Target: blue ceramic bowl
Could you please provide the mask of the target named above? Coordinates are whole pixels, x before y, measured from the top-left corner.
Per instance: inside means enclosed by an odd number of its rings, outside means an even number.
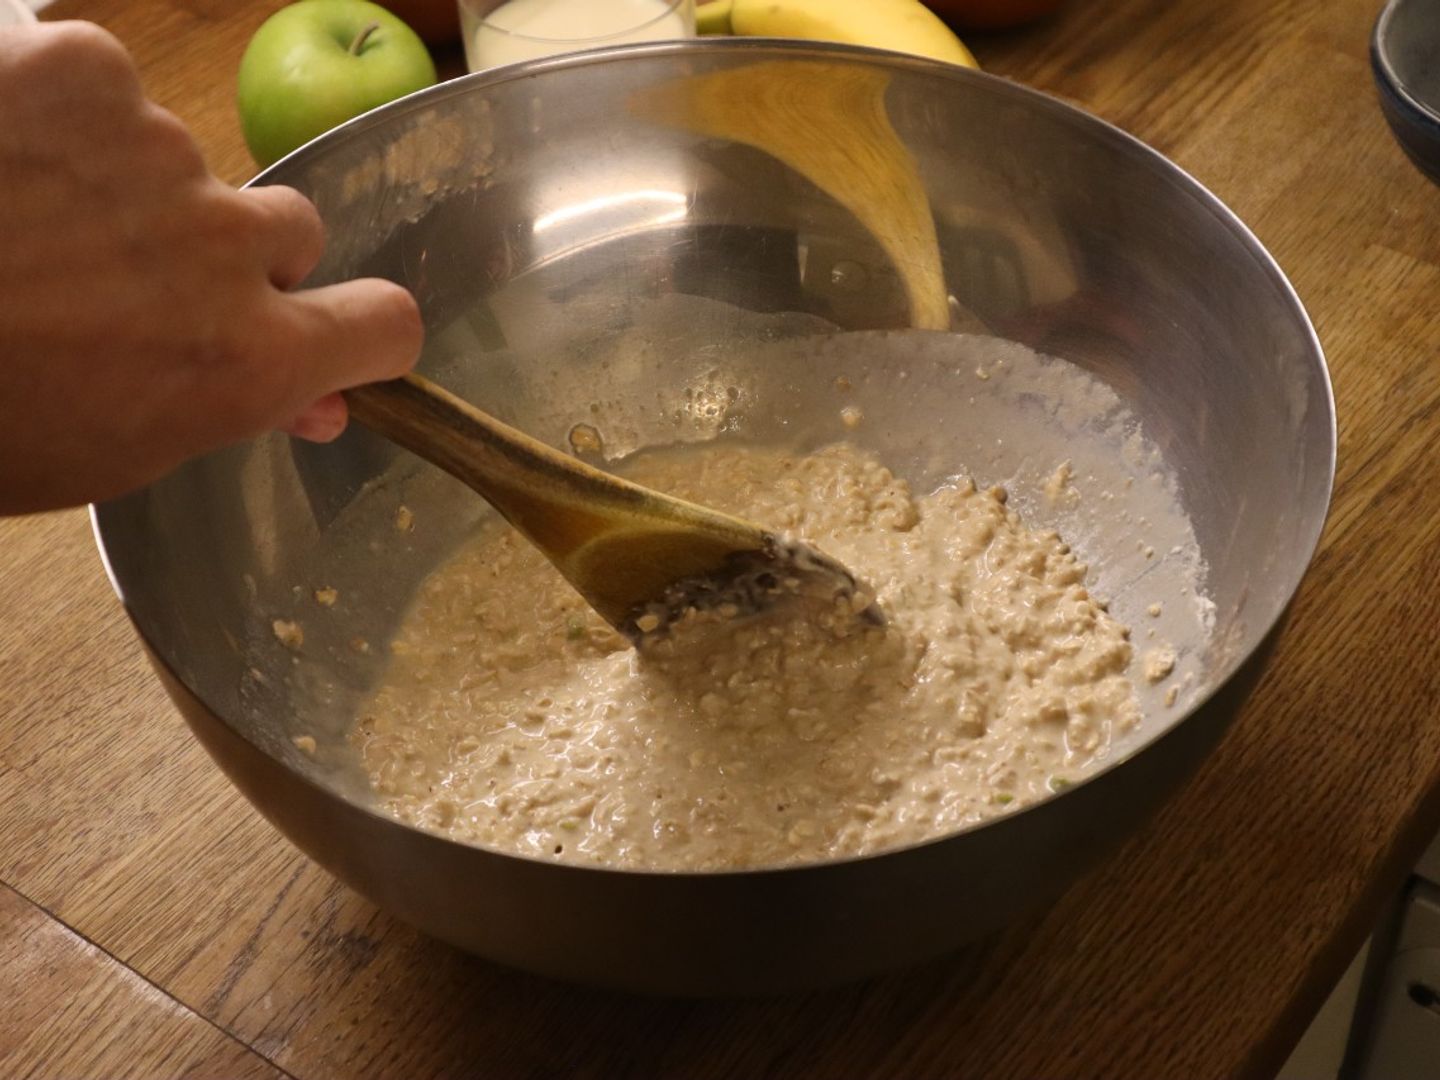
[[[1390,0],[1377,20],[1371,44],[1371,60],[1382,109],[1402,148],[1429,178],[1440,184],[1440,4],[1433,0]]]

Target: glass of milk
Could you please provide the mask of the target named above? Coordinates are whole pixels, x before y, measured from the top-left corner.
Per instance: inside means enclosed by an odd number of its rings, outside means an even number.
[[[468,69],[472,72],[514,62],[609,45],[690,38],[695,35],[694,0],[458,0]]]

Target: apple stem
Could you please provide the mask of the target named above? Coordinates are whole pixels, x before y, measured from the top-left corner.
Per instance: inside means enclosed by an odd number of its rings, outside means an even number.
[[[373,32],[379,29],[381,24],[373,20],[362,28],[349,46],[348,51],[350,55],[359,55],[364,45]]]

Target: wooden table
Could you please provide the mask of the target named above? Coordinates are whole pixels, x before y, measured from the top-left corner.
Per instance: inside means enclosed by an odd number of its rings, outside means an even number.
[[[1048,911],[994,940],[916,972],[810,997],[755,1003],[652,1002],[565,987],[502,971],[425,939],[338,885],[284,842],[234,793],[191,739],[152,676],[103,577],[82,511],[0,523],[0,1075],[253,1077],[651,1075],[948,1075],[982,1077],[1261,1077],[1275,1070],[1440,819],[1440,450],[1440,197],[1393,144],[1376,105],[1365,50],[1379,0],[1121,0],[1103,5],[1076,1],[1061,19],[1026,32],[972,40],[987,68],[1073,100],[1157,146],[1210,187],[1255,229],[1293,279],[1329,352],[1341,420],[1340,469],[1330,526],[1267,679],[1213,759],[1150,825]],[[150,93],[192,125],[216,172],[238,183],[251,173],[231,101],[241,48],[276,0],[59,0],[48,15],[96,18],[134,50]]]

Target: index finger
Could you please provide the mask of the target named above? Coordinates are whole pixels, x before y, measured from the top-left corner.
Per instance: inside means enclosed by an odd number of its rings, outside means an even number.
[[[289,293],[282,298],[294,307],[300,326],[290,353],[294,371],[292,398],[295,413],[328,394],[371,382],[397,378],[412,369],[420,356],[425,331],[417,303],[405,288],[383,279],[368,278]]]

